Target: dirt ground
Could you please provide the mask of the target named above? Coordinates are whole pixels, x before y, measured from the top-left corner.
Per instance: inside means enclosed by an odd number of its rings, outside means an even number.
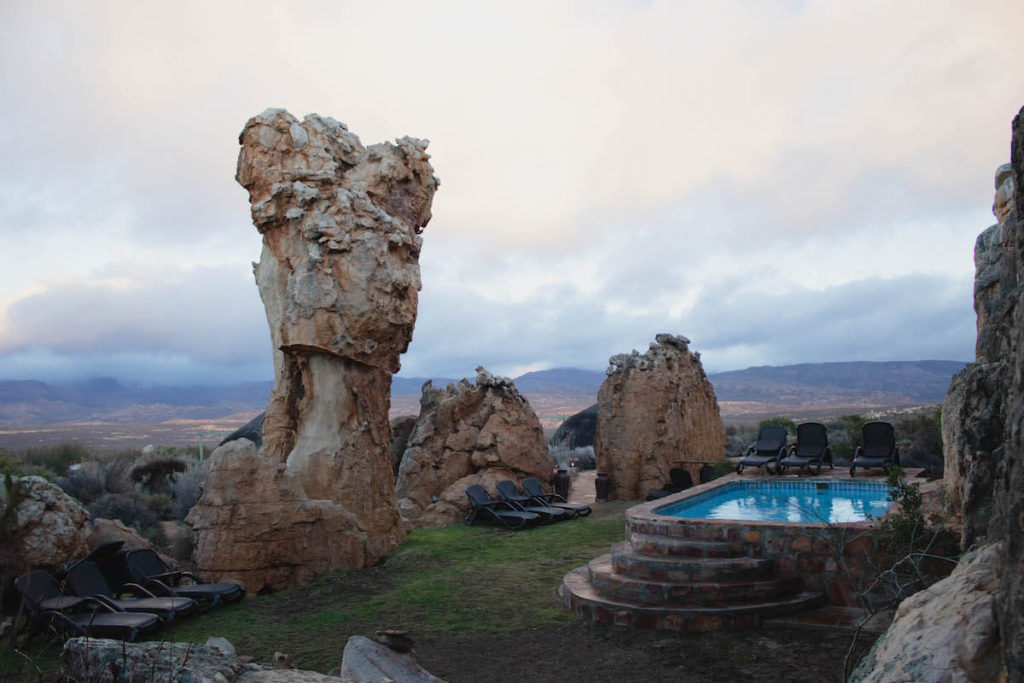
[[[764,683],[844,681],[843,660],[852,640],[848,634],[805,630],[762,630],[706,634],[679,634],[645,631],[621,627],[594,626],[581,623],[560,627],[544,628],[497,637],[465,637],[441,640],[417,640],[416,658],[425,669],[451,683],[522,680],[533,683],[616,682],[633,680],[654,683],[758,681]]]

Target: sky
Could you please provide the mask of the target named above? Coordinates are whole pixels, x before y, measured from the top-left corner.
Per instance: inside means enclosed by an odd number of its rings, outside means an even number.
[[[709,372],[791,363],[865,360],[974,359],[973,242],[992,223],[993,172],[1009,159],[1011,120],[1024,103],[1024,4],[1018,0],[857,2],[830,0],[411,2],[302,1],[180,2],[11,0],[0,5],[0,379],[73,380],[105,375],[129,383],[209,384],[272,379],[268,325],[251,272],[261,247],[244,191],[234,180],[239,134],[248,118],[269,107],[332,116],[370,144],[407,135],[426,139],[440,186],[423,239],[421,307],[402,376],[471,377],[479,364],[503,376],[556,367],[605,368],[610,355],[646,348],[658,332],[686,335]]]

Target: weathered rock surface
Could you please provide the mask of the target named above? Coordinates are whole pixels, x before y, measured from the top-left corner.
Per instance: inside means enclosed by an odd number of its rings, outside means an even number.
[[[190,517],[198,533],[196,559],[199,570],[220,577],[246,577],[247,589],[280,588],[329,569],[361,567],[393,549],[407,534],[396,504],[388,422],[391,377],[411,339],[420,286],[418,259],[437,181],[429,164],[425,141],[409,138],[365,147],[342,123],[312,114],[301,122],[282,109],[269,109],[249,120],[243,130],[236,179],[249,193],[253,222],[263,237],[263,252],[254,272],[268,318],[274,352],[275,383],[263,425],[259,458],[233,449],[212,461],[209,485]],[[242,477],[250,488],[243,491],[233,477]],[[226,487],[236,495],[228,496],[217,488]]]
[[[189,683],[313,683],[342,680],[346,683],[379,683],[386,681],[417,683],[443,683],[442,679],[435,677],[418,665],[410,654],[401,654],[361,636],[352,636],[345,646],[339,677],[298,669],[252,663],[242,664],[231,643],[222,638],[211,638],[204,644],[161,642],[124,643],[107,639],[70,638],[64,645],[62,659],[67,680],[118,683],[135,683],[139,681],[177,681]]]
[[[1012,164],[1008,163],[1000,166],[997,170],[995,176],[995,183],[996,193],[994,198],[992,210],[998,221],[1003,223],[1017,205],[1015,201],[1016,185]]]
[[[361,636],[351,636],[344,647],[340,676],[343,680],[355,683],[376,683],[387,680],[405,683],[444,683],[443,680],[429,673],[418,664],[410,654],[397,652],[382,644]]]
[[[1005,443],[1007,437],[1008,391],[1019,363],[1014,355],[1019,343],[1017,329],[1019,323],[1018,302],[1024,291],[1019,281],[1021,226],[1011,201],[1008,211],[1002,214],[1001,221],[982,232],[976,240],[974,257],[976,269],[974,292],[974,305],[977,315],[976,360],[953,378],[942,413],[945,472],[948,493],[947,504],[963,521],[962,546],[968,547],[987,538],[995,512],[994,486],[1006,458]],[[1015,187],[1012,176],[1007,180],[1005,164],[997,172],[997,187],[1002,192]],[[998,192],[996,206],[1001,203]]]
[[[502,479],[520,480],[525,477],[536,477],[545,482],[552,474],[552,464],[539,420],[527,401],[508,378],[497,377],[479,367],[475,385],[465,380],[438,390],[429,382],[424,385],[419,416],[409,438],[400,466],[396,490],[402,515],[418,526],[443,526],[462,518],[470,508],[464,492],[471,484],[481,484],[493,493],[495,483]]]
[[[1002,544],[991,544],[964,557],[951,575],[903,601],[890,628],[858,666],[851,677],[851,682],[880,683],[912,681],[921,683],[955,681],[997,681],[1000,673],[999,630],[996,615],[999,585],[1002,573]]]
[[[133,528],[129,527],[119,520],[103,519],[99,518],[90,521],[84,530],[84,540],[90,550],[104,543],[119,541],[123,543],[123,548],[129,550],[147,549],[152,548],[152,544],[136,532]]]
[[[1000,222],[981,233],[975,247],[976,274],[974,296],[978,320],[977,361],[955,376],[943,409],[943,425],[946,488],[955,510],[963,516],[963,546],[987,546],[974,557],[997,554],[1003,572],[991,599],[998,620],[1001,655],[1008,681],[1024,681],[1024,461],[1024,293],[1020,275],[1024,268],[1024,225],[1018,207],[1024,206],[1024,108],[1013,120],[1011,150],[1013,205],[1004,201],[1008,187],[1003,166],[997,174],[996,214]],[[961,611],[958,593],[934,594],[929,617],[934,621],[953,620]],[[930,648],[936,671],[949,665],[942,647]],[[893,666],[895,655],[875,654],[874,672]],[[944,680],[994,680],[990,678],[971,678],[969,674],[952,674]],[[895,650],[910,642],[911,637],[892,636]],[[900,610],[912,619],[915,602]],[[978,620],[984,610],[978,607]]]
[[[69,562],[85,555],[89,549],[86,543],[86,529],[90,514],[74,499],[67,495],[57,486],[38,476],[14,478],[10,499],[5,494],[4,507],[13,504],[13,509],[5,516],[4,541],[0,546],[0,563],[18,573],[32,569],[61,570]]]
[[[599,469],[611,476],[611,499],[638,499],[663,486],[669,479],[669,470],[683,460],[694,481],[698,481],[700,464],[716,462],[725,456],[725,432],[714,391],[704,372],[698,354],[689,352],[687,338],[659,333],[647,353],[620,354],[610,358],[607,378],[599,390],[597,431],[594,445]]]
[[[372,550],[382,554],[397,545],[404,533],[371,541],[352,515],[332,501],[309,499],[296,479],[288,474],[283,463],[270,463],[245,439],[230,442],[218,448],[211,456],[209,477],[201,506],[194,507],[186,521],[195,527],[197,542],[194,555],[205,559],[199,566],[205,579],[242,583],[250,593],[266,589],[277,590],[290,585],[306,583],[319,574],[335,569],[342,563],[358,567],[370,562]]]

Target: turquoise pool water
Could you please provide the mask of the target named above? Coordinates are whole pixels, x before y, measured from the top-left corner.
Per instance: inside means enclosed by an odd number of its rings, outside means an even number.
[[[681,501],[653,510],[656,514],[685,518],[797,522],[812,523],[847,523],[882,517],[893,502],[889,499],[890,486],[876,482],[847,482],[806,480],[802,481],[764,481],[732,482]]]

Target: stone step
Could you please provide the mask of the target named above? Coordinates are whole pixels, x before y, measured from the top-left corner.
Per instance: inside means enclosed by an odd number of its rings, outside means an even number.
[[[739,557],[750,554],[750,549],[746,544],[736,541],[714,541],[680,538],[643,534],[635,534],[630,537],[629,542],[634,552],[642,554],[716,558],[725,557]]]
[[[715,520],[700,520],[665,517],[654,519],[649,517],[639,518],[629,517],[628,512],[625,525],[627,538],[631,538],[637,535],[641,535],[709,541],[742,542],[744,532],[735,525],[724,525]]]
[[[703,558],[699,557],[649,555],[635,553],[627,541],[612,545],[611,562],[616,573],[632,577],[658,581],[677,582],[716,581],[722,582],[737,581],[749,581],[773,578],[775,571],[775,563],[773,559],[747,557]]]
[[[608,598],[644,605],[683,606],[722,606],[773,600],[800,592],[801,585],[799,577],[774,578],[762,580],[726,582],[715,581],[669,582],[640,579],[618,574],[613,568],[608,555],[591,560],[587,567],[590,582],[599,594]]]
[[[589,569],[584,565],[565,574],[559,593],[565,605],[580,617],[589,621],[642,628],[695,632],[704,632],[728,629],[752,628],[760,625],[766,618],[785,615],[820,606],[826,600],[823,594],[804,592],[779,599],[739,605],[721,606],[664,606],[642,605],[619,599],[612,599],[601,595],[589,581]]]

